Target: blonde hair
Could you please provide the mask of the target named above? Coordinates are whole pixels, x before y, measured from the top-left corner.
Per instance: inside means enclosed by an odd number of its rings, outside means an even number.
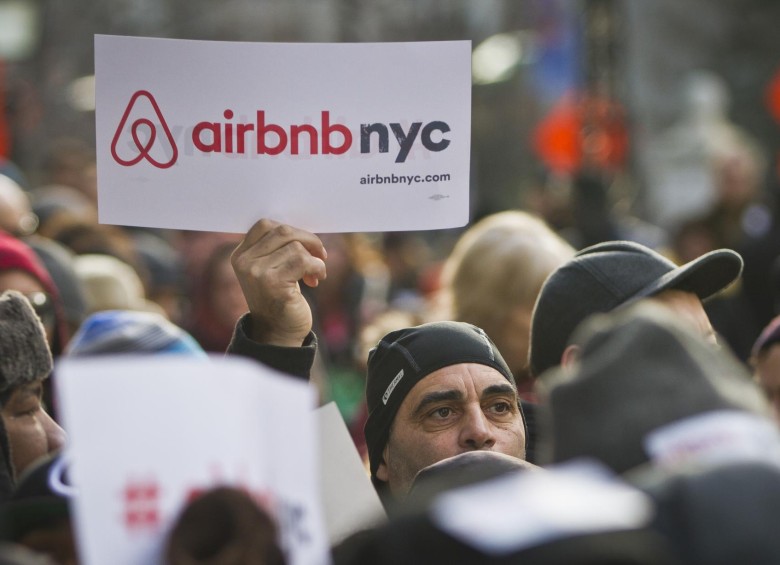
[[[507,337],[502,336],[507,317],[521,305],[531,311],[544,281],[553,270],[573,256],[575,250],[538,217],[522,211],[507,211],[491,215],[478,222],[462,235],[445,263],[442,275],[445,315],[450,319],[468,322],[484,329],[500,348]]]

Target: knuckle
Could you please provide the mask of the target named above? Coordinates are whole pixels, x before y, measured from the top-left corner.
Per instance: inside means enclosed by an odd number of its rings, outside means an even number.
[[[262,269],[260,265],[255,264],[249,268],[248,273],[251,278],[259,283],[264,283],[268,281],[272,278],[270,271]]]
[[[305,246],[299,241],[295,240],[288,244],[289,251],[296,255],[301,255],[307,253]]]
[[[231,264],[234,270],[238,273],[243,273],[247,271],[250,267],[250,263],[244,254],[235,252],[231,256]]]
[[[275,235],[279,237],[290,237],[293,233],[293,229],[289,225],[283,224],[277,224],[273,229]]]
[[[303,269],[304,261],[303,257],[298,254],[293,254],[285,258],[284,264],[284,269],[289,272],[298,272]]]
[[[261,237],[272,229],[277,224],[271,220],[267,219],[260,219],[250,228],[246,236],[245,240],[249,240],[251,241]]]
[[[262,231],[266,231],[271,229],[277,225],[277,223],[267,218],[261,218],[255,225],[257,229]]]

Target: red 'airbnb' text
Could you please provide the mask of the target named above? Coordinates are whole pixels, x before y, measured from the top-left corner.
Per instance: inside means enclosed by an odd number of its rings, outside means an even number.
[[[332,122],[328,111],[322,111],[319,127],[312,124],[293,124],[286,127],[268,121],[264,111],[257,111],[255,123],[217,122],[202,121],[195,125],[192,135],[194,146],[202,152],[246,154],[250,150],[252,140],[258,154],[277,155],[288,149],[293,156],[302,152],[310,154],[339,155],[346,153],[353,144],[353,134],[346,125]],[[376,142],[378,153],[387,153],[389,149],[389,135],[391,131],[399,146],[395,162],[404,162],[418,138],[427,150],[437,152],[446,149],[451,141],[443,137],[451,128],[444,121],[433,121],[427,124],[413,122],[407,131],[398,123],[372,123],[360,124],[360,153],[371,153],[372,141]],[[234,116],[233,110],[225,110],[223,117],[230,121]]]

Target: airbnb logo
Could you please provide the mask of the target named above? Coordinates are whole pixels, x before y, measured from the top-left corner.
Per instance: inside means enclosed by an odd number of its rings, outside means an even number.
[[[418,141],[426,151],[439,152],[449,148],[450,140],[445,136],[452,130],[445,121],[411,122],[405,127],[399,122],[382,123],[378,122],[361,123],[354,131],[344,124],[333,121],[329,110],[320,110],[318,123],[303,123],[284,125],[269,120],[265,110],[256,110],[252,121],[239,121],[234,110],[226,109],[222,114],[225,121],[199,121],[186,130],[191,137],[192,147],[204,154],[253,154],[273,157],[281,154],[296,155],[343,155],[359,140],[359,154],[390,153],[393,139],[398,146],[393,148],[396,163],[404,163]],[[177,163],[178,153],[176,143],[155,99],[148,91],[138,90],[131,98],[118,126],[111,145],[111,154],[118,164],[130,167],[144,160],[163,170]]]
[[[163,169],[169,168],[177,162],[178,152],[174,139],[154,97],[148,91],[140,90],[133,94],[121,119],[111,144],[111,154],[117,163],[124,166],[132,166],[144,159],[154,166]],[[147,101],[163,132],[165,137],[158,136],[158,126],[147,117],[136,117],[129,126],[131,141],[129,155],[121,156],[118,150],[118,145],[127,127],[131,114],[136,114],[136,106],[140,99]],[[142,130],[146,131],[146,140],[142,139]],[[137,113],[142,113],[144,109],[138,108]],[[167,148],[168,154],[164,154]]]

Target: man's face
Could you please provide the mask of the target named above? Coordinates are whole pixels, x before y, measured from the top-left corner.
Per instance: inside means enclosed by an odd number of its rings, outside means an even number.
[[[678,318],[684,323],[689,324],[692,329],[713,345],[717,345],[717,338],[714,330],[698,296],[693,293],[679,290],[668,290],[648,299],[664,306],[672,310]]]
[[[677,290],[666,290],[657,295],[642,299],[662,306],[674,313],[675,317],[710,344],[718,346],[717,336],[700,300],[696,294],[690,292]],[[580,345],[574,344],[567,347],[562,356],[561,366],[569,371],[579,358],[580,352]]]
[[[42,378],[29,384],[18,387],[13,391],[0,412],[6,429],[11,449],[12,464],[17,477],[33,462],[44,455],[56,451],[64,444],[65,434],[61,427],[48,415],[42,404]]]
[[[480,450],[495,451],[522,459],[525,454],[525,431],[515,389],[497,370],[481,364],[465,363],[442,368],[428,375],[415,385],[403,401],[393,422],[388,442],[383,453],[383,459],[377,470],[377,478],[388,483],[393,494],[402,495],[408,491],[417,472],[426,467],[443,459],[469,451]]]

